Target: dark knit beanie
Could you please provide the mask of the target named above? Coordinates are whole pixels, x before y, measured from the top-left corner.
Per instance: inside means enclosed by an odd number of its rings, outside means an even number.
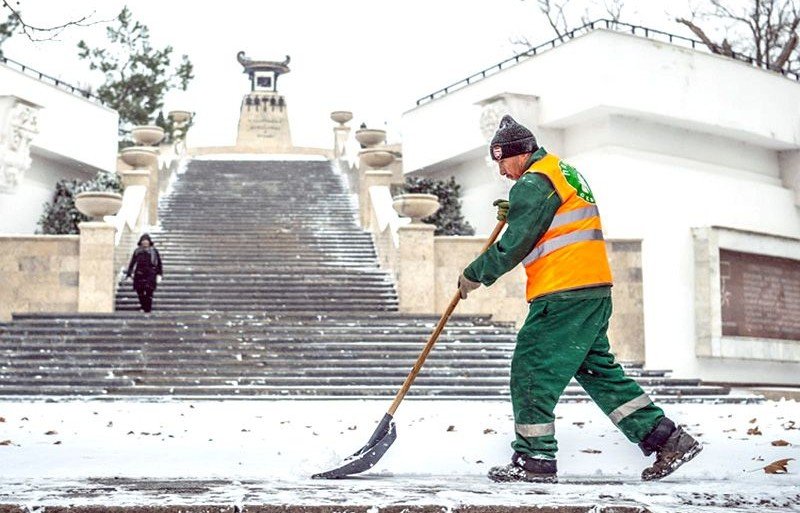
[[[539,148],[535,138],[532,132],[522,125],[518,123],[509,115],[505,115],[502,119],[498,128],[490,144],[490,157],[496,161],[506,158],[526,153],[533,153]]]

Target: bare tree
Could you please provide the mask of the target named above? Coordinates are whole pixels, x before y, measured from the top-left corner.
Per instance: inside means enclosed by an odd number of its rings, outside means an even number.
[[[563,41],[566,34],[572,30],[599,18],[603,18],[615,21],[619,21],[625,6],[625,0],[603,0],[602,5],[586,0],[580,0],[576,3],[571,0],[536,0],[538,10],[547,20],[549,25],[559,40]],[[510,39],[513,44],[528,47],[534,46],[527,37],[522,36]],[[584,12],[580,16],[576,15],[576,10],[582,7]]]
[[[9,12],[9,21],[6,23],[13,23],[13,30],[18,30],[27,36],[30,41],[36,42],[56,39],[63,31],[69,27],[78,26],[83,27],[105,22],[106,20],[91,21],[94,12],[80,18],[69,21],[59,25],[51,26],[38,26],[27,22],[22,16],[20,5],[20,1],[12,2],[8,0],[0,0],[0,6]],[[10,37],[11,33],[6,38]]]
[[[800,70],[800,60],[798,60],[798,39],[797,30],[800,23],[800,7],[797,0],[749,0],[743,7],[739,1],[739,8],[731,7],[731,0],[705,0],[707,4],[703,10],[694,12],[692,19],[678,18],[677,22],[686,26],[714,53],[731,56],[735,53],[751,56],[756,64],[767,69],[796,71]],[[721,22],[727,28],[721,42],[716,42],[699,24],[707,23],[711,27]]]

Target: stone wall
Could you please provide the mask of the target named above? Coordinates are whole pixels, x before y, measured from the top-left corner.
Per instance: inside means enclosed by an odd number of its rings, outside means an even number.
[[[78,312],[79,273],[79,235],[49,236],[16,236],[0,235],[0,316],[0,321],[10,320],[12,312]]]
[[[614,281],[612,291],[614,310],[609,331],[612,348],[619,361],[644,361],[644,326],[642,297],[641,242],[637,240],[610,240],[607,245]],[[519,327],[524,321],[529,308],[524,299],[526,278],[523,268],[520,266],[502,277],[490,287],[481,287],[457,307],[456,313],[491,314],[494,320],[515,322]],[[455,294],[458,276],[463,269],[481,251],[486,239],[482,237],[450,236],[434,237],[435,253],[435,309],[437,313],[443,312]]]

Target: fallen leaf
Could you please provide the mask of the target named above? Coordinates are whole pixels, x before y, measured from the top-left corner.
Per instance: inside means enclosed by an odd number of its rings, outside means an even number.
[[[347,428],[349,430],[356,430],[358,426],[354,425]]]
[[[788,467],[787,469],[788,462],[794,460],[793,458],[789,458],[785,459],[777,460],[762,468],[766,474],[777,474],[788,473]]]
[[[581,452],[591,454],[599,454],[603,452],[601,450],[591,449],[585,449],[580,451]]]
[[[57,441],[53,443],[55,444],[53,445],[59,445],[63,442],[59,441]]]
[[[107,427],[113,427],[113,421],[109,421],[107,425]]]
[[[449,432],[453,432],[455,431],[455,427],[454,425],[450,425],[447,429],[446,431]]]
[[[246,429],[242,428],[244,429],[241,429],[241,432],[250,432],[250,430]]]
[[[484,435],[485,434],[495,434],[496,432],[496,431],[490,428],[487,428],[483,430]]]
[[[757,461],[764,461],[763,457],[762,456],[758,456],[753,458],[750,460]]]
[[[749,423],[753,424],[754,423],[757,421],[757,418],[754,418],[750,420]]]
[[[753,428],[748,429],[747,434],[750,435],[762,435],[762,433],[759,429],[758,426],[756,426]]]
[[[723,433],[734,432],[737,430],[734,428],[730,428],[732,429],[723,430]]]
[[[771,441],[771,445],[781,447],[791,445],[790,443],[785,440],[781,439],[777,440]]]
[[[485,462],[482,460],[476,460],[475,464],[476,463],[477,464],[481,464]]]
[[[584,426],[585,422],[573,422],[572,424],[582,428]]]
[[[50,430],[45,433],[45,435],[54,435],[59,434],[54,430]]]
[[[11,440],[2,440],[4,441],[0,441],[0,446],[8,446],[12,445],[12,444]]]
[[[796,425],[795,421],[789,421],[781,425],[786,430],[794,430],[798,429],[798,428],[794,426]]]
[[[6,422],[5,418],[4,417],[0,417],[0,423],[2,423]]]

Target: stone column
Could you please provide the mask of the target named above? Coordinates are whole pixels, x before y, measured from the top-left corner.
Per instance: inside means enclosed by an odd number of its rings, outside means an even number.
[[[338,125],[334,127],[334,158],[337,159],[341,158],[345,153],[345,146],[351,128],[345,124],[353,118],[352,112],[348,111],[333,111],[330,116],[333,121],[338,123]]]
[[[361,227],[368,228],[371,223],[372,217],[372,206],[371,199],[368,192],[370,187],[374,185],[382,185],[389,186],[392,181],[392,172],[386,168],[394,161],[394,155],[390,152],[380,148],[369,148],[359,151],[359,169],[360,175],[359,184],[359,204]]]
[[[400,311],[410,313],[422,313],[429,314],[435,312],[435,268],[434,233],[436,229],[435,225],[420,223],[413,223],[399,228],[399,253],[397,273],[397,283]]]
[[[134,169],[128,170],[118,171],[124,188],[131,186],[142,186],[149,190],[150,175],[151,171],[147,169]],[[140,231],[141,227],[148,224],[149,202],[149,194],[145,193],[144,203],[136,223],[135,232]]]
[[[115,227],[104,222],[84,222],[79,224],[80,237],[79,242],[79,297],[78,312],[108,313],[114,311],[115,289],[114,284],[115,278],[114,261],[115,239]]]
[[[149,170],[148,199],[148,221],[150,225],[156,225],[158,222],[158,214],[157,210],[159,195],[159,173],[158,152],[157,148],[144,146],[135,146],[126,148],[121,151],[121,157],[125,163],[139,169],[143,168]]]
[[[387,170],[369,170],[364,172],[360,181],[361,187],[359,195],[361,199],[360,204],[360,214],[361,226],[370,231],[374,228],[373,223],[373,210],[371,198],[369,192],[370,187],[375,186],[384,186],[388,187],[391,183],[392,177],[392,172]]]
[[[334,158],[336,159],[340,158],[345,155],[345,150],[346,142],[349,136],[351,128],[345,125],[335,126],[333,130],[334,130]]]

